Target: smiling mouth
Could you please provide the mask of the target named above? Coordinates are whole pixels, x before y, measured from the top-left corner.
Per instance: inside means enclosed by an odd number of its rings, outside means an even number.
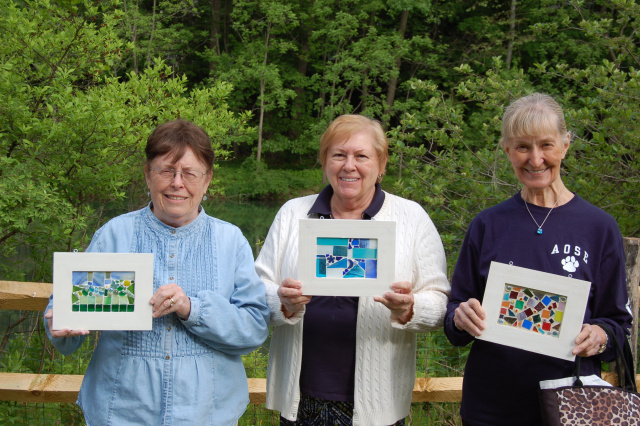
[[[529,173],[534,174],[540,174],[544,173],[547,169],[542,169],[544,170],[528,170]]]
[[[188,198],[186,197],[175,196],[165,195],[165,196],[165,197],[171,200],[185,200]]]
[[[360,180],[357,178],[339,178],[343,181],[348,182],[354,182]]]

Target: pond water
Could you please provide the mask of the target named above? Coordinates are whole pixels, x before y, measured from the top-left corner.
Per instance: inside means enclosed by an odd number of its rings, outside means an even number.
[[[202,203],[208,215],[212,216],[231,223],[239,227],[251,245],[255,259],[263,242],[266,237],[272,222],[282,203],[241,203],[230,201],[223,201],[215,200],[207,200]]]

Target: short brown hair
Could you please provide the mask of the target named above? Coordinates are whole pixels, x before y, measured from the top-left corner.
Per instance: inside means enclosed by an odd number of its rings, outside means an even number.
[[[522,97],[514,101],[506,108],[502,121],[502,133],[501,142],[503,146],[507,145],[511,139],[523,136],[534,136],[543,132],[557,132],[558,135],[565,135],[567,132],[566,124],[562,108],[554,98],[546,94],[538,93],[534,93],[527,96]]]
[[[380,123],[376,120],[360,115],[341,115],[334,120],[329,126],[320,139],[319,158],[324,169],[326,162],[327,153],[331,144],[339,140],[347,139],[354,133],[361,131],[370,131],[373,136],[373,146],[378,156],[381,168],[381,173],[384,174],[386,165],[388,158],[388,141]]]
[[[171,160],[172,164],[178,161],[184,156],[187,149],[191,149],[197,158],[207,167],[207,171],[212,171],[215,156],[210,139],[206,132],[201,128],[191,122],[181,119],[177,119],[158,126],[148,138],[145,150],[147,164],[157,157],[172,153]]]

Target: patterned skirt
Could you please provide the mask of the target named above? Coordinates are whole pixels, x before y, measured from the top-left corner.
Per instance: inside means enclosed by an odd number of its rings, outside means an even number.
[[[303,393],[301,399],[298,410],[296,421],[290,421],[281,416],[280,421],[280,426],[352,426],[352,422],[354,402],[332,401],[318,399]],[[405,426],[405,420],[401,419],[391,426]]]

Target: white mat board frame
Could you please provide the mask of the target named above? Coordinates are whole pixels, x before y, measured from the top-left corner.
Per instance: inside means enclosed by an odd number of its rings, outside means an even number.
[[[484,340],[541,354],[574,362],[575,356],[571,352],[575,346],[575,339],[581,329],[591,286],[591,282],[496,262],[491,263],[482,305],[487,313],[485,323],[487,327],[477,339]],[[541,335],[519,327],[509,327],[498,323],[505,286],[507,284],[565,296],[567,297],[560,333],[557,338],[547,335]]]
[[[395,277],[396,221],[350,220],[333,219],[329,220],[315,219],[300,219],[299,224],[298,259],[298,274],[304,295],[343,296],[361,297],[366,296],[381,296],[390,289]],[[377,240],[377,278],[342,278],[316,277],[317,238],[364,238]]]
[[[118,330],[152,330],[152,306],[148,303],[153,294],[153,253],[101,253],[55,252],[53,259],[53,329]],[[122,271],[135,273],[135,292],[133,312],[79,312],[72,309],[73,271]]]

